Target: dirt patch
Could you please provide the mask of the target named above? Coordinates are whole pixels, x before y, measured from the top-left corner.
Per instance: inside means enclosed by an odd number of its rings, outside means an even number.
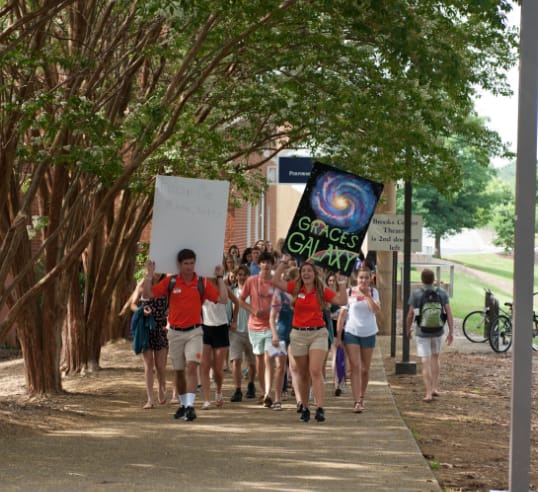
[[[429,462],[439,483],[444,490],[473,491],[508,490],[511,380],[512,361],[510,354],[448,352],[443,355],[441,384],[442,394],[431,404],[422,403],[423,389],[420,373],[420,365],[417,359],[417,376],[395,375],[393,358],[383,357],[387,377],[398,408],[404,420],[413,433],[424,456]],[[538,489],[538,456],[536,452],[538,436],[538,412],[535,405],[532,414],[530,482],[532,491]],[[538,374],[538,354],[534,354],[533,367],[533,380]],[[536,396],[536,383],[533,384],[533,401]]]

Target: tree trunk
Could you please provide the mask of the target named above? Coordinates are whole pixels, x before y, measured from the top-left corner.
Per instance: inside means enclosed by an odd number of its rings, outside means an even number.
[[[434,254],[433,256],[437,258],[441,258],[441,235],[437,233],[435,233],[434,246]]]
[[[112,339],[128,336],[130,315],[126,313],[119,317],[123,306],[134,288],[134,262],[140,237],[149,220],[153,200],[151,196],[132,197],[128,191],[122,193],[115,206],[111,208],[108,218],[103,224],[101,233],[95,237],[83,255],[82,269],[84,290],[69,297],[70,306],[68,319],[64,329],[64,368],[67,373],[81,373],[99,370],[100,351],[103,344]]]
[[[377,287],[380,297],[381,310],[377,318],[379,333],[383,335],[390,335],[392,314],[392,296],[397,294],[393,293],[392,284],[392,261],[393,253],[389,251],[379,251],[377,254],[377,260],[376,273]],[[377,208],[376,213],[394,214],[396,210],[396,187],[394,182],[389,182],[385,184],[382,199]]]

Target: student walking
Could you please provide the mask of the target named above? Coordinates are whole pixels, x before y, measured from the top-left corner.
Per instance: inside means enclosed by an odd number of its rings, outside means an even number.
[[[250,271],[247,265],[243,264],[237,267],[235,274],[237,281],[236,285],[232,290],[232,294],[237,302],[234,305],[234,309],[232,321],[230,327],[230,359],[232,363],[232,376],[235,387],[235,391],[230,400],[232,402],[241,402],[243,397],[241,386],[243,357],[247,365],[247,374],[248,380],[246,396],[247,399],[253,399],[256,395],[255,385],[256,369],[256,360],[253,351],[252,345],[249,338],[248,327],[249,312],[245,309],[239,306],[237,299],[241,294]],[[248,296],[245,301],[249,303],[250,299]]]
[[[371,271],[365,267],[361,267],[358,271],[357,277],[358,285],[353,287],[349,296],[347,306],[343,307],[339,314],[337,324],[337,334],[335,338],[335,344],[338,348],[343,342],[350,366],[351,385],[354,402],[353,412],[360,413],[365,410],[364,399],[369,380],[369,373],[372,357],[376,342],[376,337],[378,330],[376,316],[380,311],[379,295],[377,290],[371,286]]]
[[[180,405],[175,414],[175,418],[190,421],[196,419],[194,405],[198,380],[197,372],[202,352],[201,308],[205,300],[226,304],[228,299],[227,288],[223,280],[223,268],[222,264],[217,265],[214,270],[218,288],[202,277],[198,277],[195,271],[196,253],[189,249],[182,249],[177,256],[178,276],[167,276],[153,287],[151,282],[155,269],[154,261],[148,261],[146,265],[146,273],[143,289],[145,298],[168,296],[169,300],[169,310],[168,315],[169,329],[168,333],[169,351],[172,366],[176,373],[176,389],[180,399]],[[170,281],[175,280],[174,286],[170,289]]]
[[[216,387],[215,399],[215,403],[218,408],[222,407],[224,402],[222,391],[222,387],[224,379],[224,371],[225,359],[228,352],[229,342],[229,333],[228,312],[227,305],[218,303],[214,303],[206,300],[203,304],[202,309],[203,317],[203,349],[200,367],[200,377],[204,401],[202,409],[207,410],[211,407],[210,398],[210,371],[213,370],[213,376]],[[207,279],[208,284],[210,282],[216,286],[216,279]]]
[[[338,275],[338,289],[336,293],[325,286],[314,265],[308,262],[301,264],[299,272],[299,278],[296,282],[292,281],[287,282],[281,278],[286,266],[288,257],[285,255],[274,274],[273,285],[291,294],[294,312],[293,319],[293,327],[290,337],[290,350],[296,361],[299,378],[301,413],[300,421],[306,422],[310,421],[309,398],[309,389],[311,380],[314,397],[317,405],[315,419],[319,422],[325,421],[325,413],[323,408],[324,398],[323,366],[328,349],[328,333],[323,314],[323,310],[326,303],[345,305],[347,301],[346,284],[346,277]]]
[[[269,319],[271,307],[271,302],[274,291],[272,283],[272,268],[274,260],[271,253],[262,253],[259,260],[260,273],[249,277],[246,282],[238,299],[239,305],[250,312],[248,324],[249,336],[256,359],[256,370],[260,387],[263,392],[262,402],[265,407],[270,408],[273,402],[270,396],[272,386],[273,370],[272,360],[267,351],[270,345],[278,347],[278,336],[271,331]],[[250,297],[249,303],[245,301]]]
[[[421,274],[422,288],[412,292],[408,303],[409,307],[406,322],[406,335],[410,336],[412,324],[416,320],[416,353],[421,358],[422,368],[422,374],[425,390],[423,401],[428,403],[432,402],[434,397],[439,396],[440,356],[443,341],[445,320],[448,324],[447,345],[451,344],[453,340],[454,322],[447,292],[441,288],[434,287],[435,275],[431,269],[424,269]],[[436,316],[429,316],[427,321],[424,312],[420,312],[424,305],[424,299],[427,294],[433,295],[430,299],[432,307],[429,311],[433,314],[437,310],[437,322],[431,326],[430,320]],[[433,297],[436,297],[435,303]]]
[[[277,289],[273,295],[270,318],[271,329],[277,333],[279,341],[284,343],[287,349],[290,344],[290,335],[292,328],[293,310],[291,306],[292,296],[283,290]],[[275,400],[272,407],[276,410],[282,410],[282,402],[285,394],[287,400],[287,379],[285,376],[287,369],[288,360],[292,384],[296,395],[299,396],[298,378],[295,360],[289,351],[288,354],[275,356],[275,373],[274,390]],[[297,281],[299,274],[297,267],[284,271],[284,281]]]
[[[141,299],[144,280],[138,283],[129,301],[131,311],[135,312],[141,308],[143,316],[152,316],[155,321],[155,328],[149,331],[148,343],[149,347],[142,354],[144,365],[144,373],[146,385],[147,401],[143,408],[148,409],[154,409],[154,394],[153,390],[154,382],[154,367],[157,378],[158,386],[158,400],[160,404],[166,404],[166,363],[168,351],[168,343],[166,327],[167,323],[167,305],[168,301],[166,296],[144,300]],[[152,280],[153,285],[162,278],[158,275],[153,275]]]

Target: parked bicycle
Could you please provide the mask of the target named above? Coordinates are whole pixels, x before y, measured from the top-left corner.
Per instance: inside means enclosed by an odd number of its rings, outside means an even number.
[[[504,312],[492,321],[489,333],[489,342],[492,349],[497,353],[506,352],[511,347],[512,341],[512,302],[507,302],[503,304],[510,309],[510,312]],[[537,312],[533,311],[531,331],[531,343],[533,351],[538,351],[538,317]],[[534,292],[534,296],[538,295],[538,292]]]
[[[463,320],[462,328],[464,336],[470,341],[474,343],[482,343],[488,341],[489,337],[491,320],[495,319],[499,314],[499,303],[493,294],[490,289],[485,289],[486,295],[484,308],[480,310],[471,311]],[[510,314],[502,310],[500,310],[505,314]]]

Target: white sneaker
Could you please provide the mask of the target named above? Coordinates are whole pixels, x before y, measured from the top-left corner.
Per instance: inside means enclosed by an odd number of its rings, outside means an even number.
[[[202,406],[202,410],[209,410],[211,407],[211,403],[209,401],[205,401]]]

